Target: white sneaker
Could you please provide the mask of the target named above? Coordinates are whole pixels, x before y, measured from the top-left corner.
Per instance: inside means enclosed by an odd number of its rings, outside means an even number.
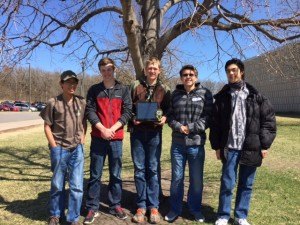
[[[177,215],[176,213],[172,211],[168,211],[170,212],[164,217],[165,221],[171,222],[175,221],[178,217],[178,213]]]
[[[236,218],[234,221],[234,224],[237,225],[250,225],[250,223],[248,223],[246,219],[240,219]]]
[[[228,219],[222,218],[221,218],[217,219],[217,221],[215,223],[215,225],[228,225]]]

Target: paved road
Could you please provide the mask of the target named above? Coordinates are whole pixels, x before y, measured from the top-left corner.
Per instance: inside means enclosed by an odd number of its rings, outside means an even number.
[[[7,132],[31,127],[41,125],[43,124],[43,120],[39,117],[39,113],[37,112],[0,112],[0,134],[4,132]]]
[[[19,121],[33,120],[40,119],[39,114],[39,112],[0,112],[0,123],[16,122]]]

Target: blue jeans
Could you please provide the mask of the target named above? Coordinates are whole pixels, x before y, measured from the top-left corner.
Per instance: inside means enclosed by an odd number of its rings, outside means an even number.
[[[138,130],[134,130],[131,134],[130,138],[131,144],[131,152],[132,158],[134,165],[134,177],[137,194],[137,208],[159,208],[159,188],[158,173],[158,169],[161,153],[161,131]]]
[[[175,212],[178,215],[180,215],[182,211],[182,204],[184,192],[184,181],[185,167],[187,160],[189,167],[189,187],[187,200],[190,213],[194,215],[195,214],[201,212],[202,195],[203,187],[203,172],[205,156],[204,146],[186,146],[172,141],[171,152],[171,159],[172,173],[170,193],[170,201],[171,211]]]
[[[50,215],[57,217],[64,217],[65,203],[65,179],[68,175],[70,193],[69,191],[68,206],[67,221],[72,222],[78,221],[80,216],[80,210],[82,201],[83,191],[83,174],[84,158],[83,145],[80,144],[72,151],[64,149],[59,146],[50,149],[51,165],[51,169],[53,173],[51,182],[50,199]]]
[[[226,162],[223,164],[222,171],[221,183],[219,199],[219,203],[218,214],[219,218],[224,218],[229,219],[230,217],[231,205],[233,190],[235,186],[237,177],[237,170],[241,153],[241,151],[237,150],[229,149]],[[239,167],[238,184],[236,196],[235,208],[234,213],[235,218],[247,218],[250,204],[251,195],[255,177],[256,167],[252,167],[244,165],[240,165]]]
[[[116,207],[121,205],[122,187],[121,173],[122,165],[122,141],[118,140],[109,141],[96,137],[92,137],[90,149],[90,156],[91,160],[90,165],[90,178],[88,183],[86,205],[87,209],[90,210],[98,211],[99,207],[100,197],[101,182],[101,178],[106,157],[108,154],[109,170],[108,200],[110,208],[113,209]]]

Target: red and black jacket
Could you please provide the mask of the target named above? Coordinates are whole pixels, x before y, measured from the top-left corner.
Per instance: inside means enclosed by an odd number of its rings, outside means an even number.
[[[103,82],[94,85],[89,88],[87,96],[86,116],[92,125],[92,129],[91,136],[101,138],[101,133],[94,125],[99,122],[105,127],[109,128],[113,125],[118,121],[124,126],[130,118],[132,109],[132,103],[129,88],[117,81],[114,87],[110,89],[106,89]],[[123,127],[121,129],[117,130],[113,140],[122,140],[124,136]]]

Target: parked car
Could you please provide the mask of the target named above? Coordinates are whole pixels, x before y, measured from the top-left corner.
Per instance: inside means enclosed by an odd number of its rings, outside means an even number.
[[[44,103],[38,103],[36,106],[36,107],[38,111],[42,111],[46,106],[46,104]]]
[[[15,106],[19,108],[20,111],[33,111],[31,112],[37,111],[37,108],[34,107],[29,105],[30,104],[22,103],[15,103]]]
[[[19,111],[19,108],[15,106],[16,105],[9,103],[5,103],[7,104],[2,104],[2,109],[0,110],[7,111]]]

